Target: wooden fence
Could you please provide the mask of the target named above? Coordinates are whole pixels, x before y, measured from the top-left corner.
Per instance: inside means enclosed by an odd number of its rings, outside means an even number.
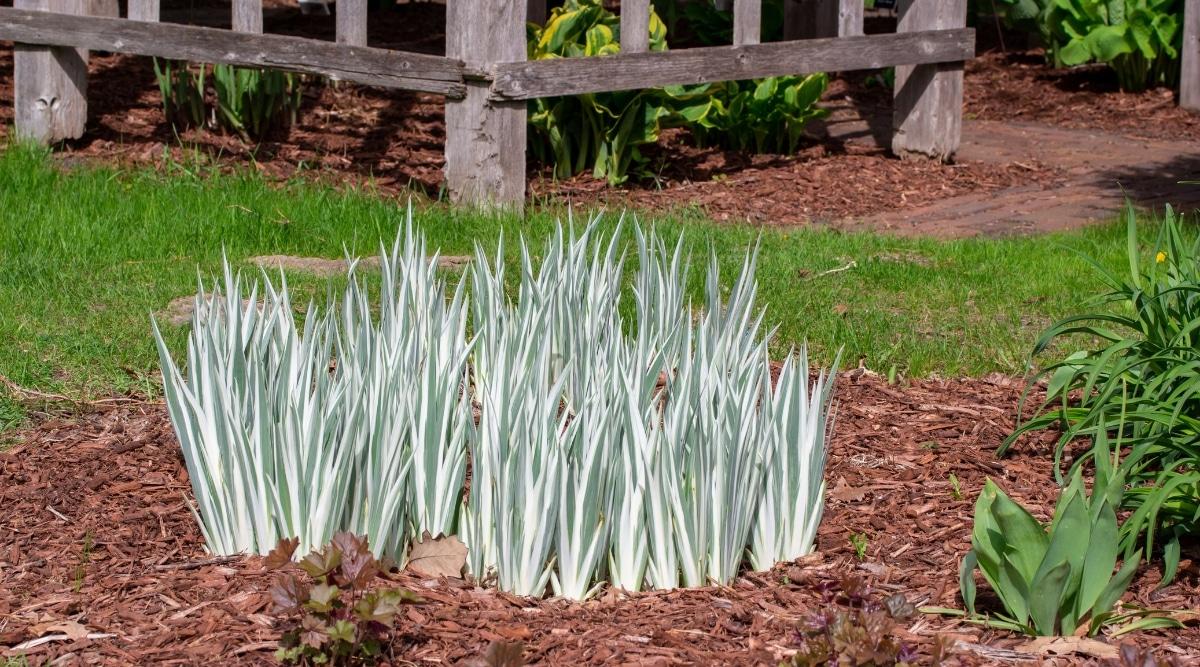
[[[761,43],[761,0],[733,0],[733,45],[650,53],[647,42],[651,0],[622,0],[620,16],[621,54],[603,57],[526,61],[525,21],[545,21],[545,0],[447,0],[446,55],[436,56],[368,47],[366,0],[337,0],[335,42],[262,33],[262,0],[233,0],[232,31],[159,22],[159,0],[129,0],[126,19],[94,10],[100,0],[15,0],[14,8],[0,8],[0,39],[15,41],[16,124],[18,133],[46,142],[81,136],[86,118],[87,49],[213,63],[275,68],[383,87],[440,93],[446,97],[445,185],[456,201],[520,206],[525,194],[526,100],[542,97],[819,72],[896,67],[893,150],[947,159],[959,146],[962,112],[963,62],[974,55],[974,31],[965,27],[967,0],[900,0],[895,34],[863,35],[863,0],[785,0],[785,42]]]

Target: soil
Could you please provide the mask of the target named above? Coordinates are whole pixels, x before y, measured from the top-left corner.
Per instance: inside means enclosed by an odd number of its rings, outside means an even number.
[[[1054,491],[1049,450],[1053,434],[1020,443],[1011,459],[994,459],[993,450],[1010,430],[1023,382],[999,375],[973,380],[926,380],[895,386],[860,370],[839,376],[837,422],[828,464],[829,496],[815,554],[762,574],[746,573],[729,586],[625,595],[608,590],[586,604],[516,598],[455,579],[428,580],[403,572],[389,577],[419,592],[428,602],[406,608],[391,647],[395,664],[456,663],[480,656],[492,642],[521,642],[528,664],[720,664],[773,665],[796,649],[797,630],[815,612],[838,607],[831,595],[858,576],[880,597],[900,592],[912,603],[957,607],[957,564],[969,547],[973,498],[989,476],[1043,520],[1051,512]],[[41,637],[58,637],[28,650],[32,659],[60,664],[268,664],[282,625],[273,615],[267,589],[272,579],[256,557],[215,559],[205,554],[190,508],[190,489],[178,446],[162,405],[142,403],[49,417],[32,427],[9,434],[18,443],[0,459],[0,646],[12,646]],[[915,648],[926,665],[937,650],[950,651],[946,664],[992,664],[1038,658],[1024,638],[967,625],[949,617],[925,615],[898,628],[896,638]],[[1125,599],[1133,604],[1168,610],[1200,609],[1200,544],[1186,544],[1179,578],[1160,590],[1158,566],[1143,566]],[[1124,639],[1188,665],[1200,660],[1200,626],[1180,630],[1140,632]],[[1050,659],[1049,664],[1083,664],[1092,658],[1077,654]],[[856,534],[866,539],[866,556],[859,561],[849,539]]]
[[[698,208],[716,220],[786,225],[868,218],[878,214],[925,210],[929,205],[965,194],[979,195],[1022,187],[1046,190],[1061,185],[1065,168],[1050,161],[973,159],[948,166],[921,160],[896,160],[881,146],[890,114],[889,90],[870,83],[870,74],[852,74],[833,80],[824,103],[837,114],[846,109],[881,126],[873,141],[849,141],[825,132],[823,123],[813,123],[808,140],[797,156],[753,155],[690,146],[683,131],[670,132],[648,152],[655,178],[612,189],[587,174],[559,182],[544,169],[531,166],[528,189],[532,200],[547,203],[596,203],[662,210]],[[163,117],[150,59],[94,53],[91,62],[88,133],[80,140],[66,142],[60,155],[66,160],[161,165],[165,156],[188,161],[197,151],[224,166],[247,165],[277,179],[301,174],[336,184],[359,185],[368,181],[387,194],[440,196],[444,133],[441,97],[345,84],[310,87],[296,124],[255,146],[213,131],[190,129],[177,134]],[[1064,128],[1084,128],[1138,137],[1200,140],[1200,116],[1175,107],[1172,92],[1161,89],[1138,94],[1119,93],[1112,75],[1102,68],[1051,69],[1040,52],[990,50],[966,66],[966,118],[1027,121]],[[412,2],[370,15],[371,45],[432,53],[443,51],[444,4]],[[269,32],[332,38],[333,20],[319,16],[304,16],[285,0],[269,0],[264,21]],[[228,9],[178,2],[168,4],[169,19],[223,27]],[[9,45],[0,42],[0,135],[11,121],[12,63]],[[981,27],[981,46],[998,43]],[[871,24],[871,32],[888,27]]]

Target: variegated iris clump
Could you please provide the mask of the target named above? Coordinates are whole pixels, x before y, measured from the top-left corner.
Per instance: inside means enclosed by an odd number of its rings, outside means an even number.
[[[515,277],[507,273],[503,243],[492,254],[482,247],[456,287],[450,287],[411,221],[405,233],[382,256],[377,304],[353,267],[343,295],[324,309],[312,304],[298,323],[285,280],[276,285],[266,274],[250,288],[227,264],[221,292],[197,294],[184,377],[155,327],[163,366],[166,399],[192,482],[196,513],[210,551],[267,553],[281,538],[299,537],[301,553],[320,546],[341,530],[368,535],[376,553],[402,561],[420,535],[457,535],[468,547],[467,571],[516,594],[587,598],[605,583],[628,590],[727,583],[747,560],[758,570],[811,552],[822,508],[832,375],[823,371],[811,382],[803,348],[773,368],[767,351],[771,335],[756,304],[755,253],[749,253],[725,298],[715,257],[709,260],[703,308],[694,307],[685,293],[689,264],[682,241],[669,246],[659,234],[633,226],[633,291],[627,290],[627,241],[620,232],[599,240],[594,220],[580,235],[562,225],[537,254],[522,238]]]

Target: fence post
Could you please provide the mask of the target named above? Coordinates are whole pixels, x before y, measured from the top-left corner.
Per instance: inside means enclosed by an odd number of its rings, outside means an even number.
[[[901,156],[917,153],[943,160],[949,159],[958,148],[961,136],[963,94],[963,62],[912,66],[896,66],[895,76],[892,151]],[[911,32],[965,27],[967,0],[903,0],[900,4],[897,32]]]
[[[50,47],[19,44],[14,44],[14,98],[15,128],[18,135],[40,143],[52,143],[66,139],[79,138],[84,132],[87,114],[87,50],[67,47]],[[14,7],[20,9],[48,11],[70,14],[86,14],[88,7],[87,0],[15,0]]]
[[[461,100],[446,99],[445,183],[452,201],[481,206],[508,206],[520,209],[525,200],[526,101],[489,102],[490,84],[487,80],[469,79],[466,83],[466,96]],[[525,26],[526,3],[509,0],[447,0],[446,55],[466,62],[469,68],[486,72],[493,63],[522,61],[526,59]]]
[[[864,0],[784,0],[784,40],[863,35]]]
[[[367,11],[367,0],[338,0],[335,6],[335,27],[337,43],[355,46],[367,46],[368,34]]]
[[[1187,109],[1200,110],[1200,0],[1186,0],[1183,15],[1183,43],[1182,47],[1179,100],[1179,105]]]
[[[263,23],[262,0],[233,0],[232,7],[232,29],[236,31],[259,34],[263,33]]]

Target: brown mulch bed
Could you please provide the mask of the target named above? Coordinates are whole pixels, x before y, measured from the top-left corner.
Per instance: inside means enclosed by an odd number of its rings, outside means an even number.
[[[658,210],[697,208],[713,220],[755,224],[790,225],[863,217],[885,211],[921,207],[949,197],[1041,183],[1048,186],[1058,181],[1061,172],[1043,165],[964,162],[949,165],[930,160],[897,160],[878,147],[857,143],[815,140],[793,156],[753,155],[738,152],[695,148],[682,141],[683,131],[668,132],[657,150],[650,151],[651,165],[661,164],[658,180],[613,187],[588,175],[559,182],[543,177],[533,178],[529,189],[534,199]]]
[[[969,543],[972,503],[985,478],[991,477],[1043,518],[1051,510],[1055,486],[1050,475],[1046,441],[1025,441],[1012,459],[995,460],[991,452],[1010,429],[1022,383],[1000,375],[978,380],[927,380],[894,387],[871,375],[852,372],[839,377],[837,429],[830,454],[828,503],[815,554],[766,574],[746,574],[729,587],[619,595],[608,591],[587,604],[523,599],[473,587],[459,580],[423,581],[405,573],[392,576],[428,599],[425,604],[408,607],[393,645],[397,664],[456,663],[479,655],[492,641],[521,641],[530,664],[773,664],[793,648],[796,629],[813,612],[830,606],[821,591],[851,575],[864,578],[881,596],[900,591],[917,604],[957,605],[957,566]],[[14,435],[20,443],[0,457],[0,646],[10,646],[44,635],[90,632],[115,636],[51,641],[30,651],[35,662],[58,658],[66,664],[268,664],[278,635],[259,558],[210,560],[188,508],[190,490],[175,439],[161,404],[142,404],[52,418]],[[937,645],[956,646],[951,664],[990,664],[1024,639],[926,615],[898,633],[927,659]],[[1143,568],[1126,599],[1144,606],[1177,610],[1200,608],[1200,551],[1189,545],[1178,580],[1159,591],[1156,567]],[[1191,664],[1200,659],[1200,627],[1138,633],[1131,640]],[[867,558],[859,563],[848,538],[861,533],[868,541]],[[961,482],[961,498],[952,492],[951,473]]]
[[[1104,66],[1087,66],[1070,69],[1055,69],[1047,65],[1041,48],[1027,51],[985,53],[967,63],[964,93],[967,117],[990,120],[1035,122],[1069,128],[1094,130],[1155,139],[1200,141],[1200,113],[1177,107],[1175,92],[1167,88],[1157,88],[1139,93],[1126,93],[1119,90],[1115,75]]]

